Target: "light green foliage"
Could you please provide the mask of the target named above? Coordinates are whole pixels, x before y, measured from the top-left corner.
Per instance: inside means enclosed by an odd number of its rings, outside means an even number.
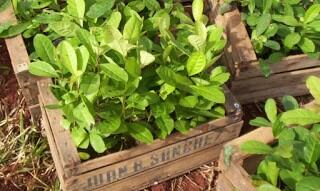
[[[285,190],[311,191],[320,189],[319,175],[320,149],[320,133],[319,129],[320,117],[320,113],[303,108],[299,108],[297,101],[291,96],[286,96],[281,100],[286,111],[277,114],[274,100],[270,99],[266,102],[265,108],[269,121],[265,118],[259,117],[249,123],[253,125],[266,125],[270,124],[277,141],[272,147],[263,143],[255,141],[249,141],[241,145],[242,151],[252,154],[263,154],[265,156],[261,163],[259,164],[256,175],[253,176],[253,181],[258,190],[270,190],[274,191]],[[317,89],[320,85],[319,78],[312,76],[307,81],[307,85],[313,95],[317,99]]]
[[[63,127],[70,129],[73,140],[81,152],[81,157],[87,160],[90,156],[86,149],[92,149],[98,153],[102,153],[120,148],[133,142],[150,143],[157,138],[164,139],[175,131],[184,133],[202,123],[224,116],[225,112],[222,106],[226,102],[222,86],[227,82],[230,76],[224,67],[212,67],[220,57],[227,41],[223,37],[223,29],[212,25],[207,26],[207,17],[203,15],[203,0],[194,0],[192,7],[192,18],[187,16],[182,5],[176,2],[166,1],[165,6],[155,0],[146,0],[142,1],[132,0],[126,3],[122,1],[94,1],[84,6],[83,1],[79,2],[79,6],[75,6],[75,0],[68,0],[66,7],[58,11],[50,10],[47,14],[31,18],[32,23],[45,24],[39,21],[45,21],[48,26],[44,32],[46,35],[35,32],[34,45],[35,51],[29,71],[35,75],[53,78],[52,92],[59,101],[58,107],[63,110],[64,118],[62,122]],[[8,26],[4,26],[2,31],[7,31]],[[208,68],[214,69],[209,73]]]

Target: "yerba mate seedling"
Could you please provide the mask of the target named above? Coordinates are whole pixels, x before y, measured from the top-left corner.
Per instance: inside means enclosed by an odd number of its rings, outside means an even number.
[[[260,190],[272,190],[276,191],[283,190],[311,191],[320,189],[320,174],[319,170],[320,154],[320,96],[320,78],[312,76],[307,81],[307,85],[316,102],[318,105],[311,109],[300,108],[296,100],[290,96],[286,96],[281,100],[286,111],[282,113],[278,113],[275,101],[270,98],[265,105],[265,109],[268,119],[259,117],[251,121],[251,125],[272,127],[273,133],[276,138],[277,142],[273,147],[258,141],[249,141],[241,145],[241,150],[247,153],[266,155],[257,168],[257,173],[252,176],[254,185]]]
[[[320,9],[319,1],[299,0],[289,1],[267,0],[230,0],[223,6],[225,10],[231,7],[230,6],[226,6],[228,3],[237,2],[242,6],[241,11],[242,17],[248,27],[252,43],[256,52],[261,59],[262,68],[267,77],[270,73],[269,64],[275,63],[285,56],[302,53],[319,57],[316,53],[319,51],[320,17],[319,18]]]
[[[97,153],[120,149],[132,144],[132,139],[145,143],[150,143],[156,138],[164,139],[174,131],[186,133],[189,129],[213,119],[224,116],[224,108],[225,96],[221,86],[228,80],[229,76],[224,67],[217,66],[209,73],[207,69],[217,62],[226,43],[222,36],[223,30],[213,25],[208,25],[208,19],[203,13],[203,0],[193,0],[191,16],[186,14],[182,5],[169,0],[160,5],[156,0],[133,1],[126,3],[119,1],[107,1],[111,4],[100,5],[98,1],[87,9],[84,1],[78,0],[75,7],[75,0],[68,0],[67,5],[62,12],[55,13],[63,16],[60,22],[49,22],[43,34],[38,34],[32,39],[35,51],[32,55],[33,61],[29,67],[30,73],[40,76],[53,78],[52,92],[60,103],[46,107],[62,109],[64,116],[61,126],[70,129],[74,142],[80,150],[80,154],[83,159],[90,158],[89,151],[91,147]]]

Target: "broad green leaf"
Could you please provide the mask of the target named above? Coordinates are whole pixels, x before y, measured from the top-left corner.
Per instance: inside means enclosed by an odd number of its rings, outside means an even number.
[[[271,7],[272,9],[273,0],[263,0],[263,12],[264,14],[270,12]]]
[[[88,153],[82,152],[78,152],[79,156],[81,160],[86,160],[90,159],[90,155]]]
[[[85,1],[83,0],[67,0],[67,10],[70,15],[74,17],[81,26],[83,26],[83,21],[85,10]]]
[[[190,85],[194,84],[186,77],[175,72],[169,68],[165,66],[160,66],[156,71],[160,78],[165,82],[172,86],[177,87],[185,91],[191,91]]]
[[[129,43],[129,41],[124,39],[119,39],[121,40],[115,40],[109,43],[108,44],[109,47],[114,50],[120,53],[123,57],[127,57],[128,51],[134,48],[135,46]]]
[[[74,36],[76,31],[80,29],[80,27],[76,24],[74,22],[66,21],[61,21],[59,22],[53,22],[49,23],[48,28],[49,28],[55,32],[59,35],[65,37]]]
[[[140,52],[140,58],[141,68],[143,68],[148,65],[154,62],[155,60],[155,56],[152,54],[146,51],[142,50]]]
[[[58,78],[59,76],[57,72],[56,71],[53,66],[46,62],[41,61],[37,61],[29,64],[29,71],[31,74],[43,77],[54,77]]]
[[[51,64],[55,65],[55,48],[50,39],[46,36],[42,34],[38,34],[34,37],[33,42],[33,44],[37,55],[44,61]]]
[[[80,86],[80,91],[86,96],[89,101],[93,102],[93,101],[96,97],[98,94],[100,86],[100,75],[98,74],[87,72],[89,73],[84,74],[81,79]]]
[[[283,23],[289,26],[298,26],[300,25],[299,21],[297,21],[294,17],[286,15],[274,15],[273,14],[272,19],[278,22]]]
[[[189,131],[190,127],[189,123],[185,120],[176,120],[174,124],[175,129],[179,131],[180,133],[185,134]]]
[[[195,21],[201,21],[203,13],[204,7],[204,5],[203,0],[193,0],[192,7],[192,14]]]
[[[270,48],[274,50],[280,50],[281,48],[280,44],[276,41],[272,40],[268,40],[264,45],[266,47]]]
[[[142,110],[146,110],[145,109],[149,104],[149,103],[146,97],[137,93],[133,93],[135,94],[130,95],[128,99],[127,97],[127,104],[126,108],[134,108]]]
[[[9,28],[5,30],[0,33],[0,38],[6,38],[13,37],[20,34],[29,28],[31,25],[32,24],[31,21],[27,21],[27,22],[18,23],[18,24],[10,26]]]
[[[300,44],[298,44],[301,49],[304,53],[311,53],[315,52],[316,47],[315,46],[314,42],[308,38],[304,37],[303,37],[301,41],[298,43]]]
[[[281,118],[275,118],[277,119],[273,122],[272,127],[272,131],[274,136],[276,137],[282,132],[285,127],[284,123],[279,119]]]
[[[320,103],[320,78],[319,78],[315,76],[311,76],[307,78],[306,84],[310,92],[317,102]]]
[[[134,0],[136,1],[132,1],[127,4],[127,6],[136,11],[137,12],[138,12],[142,11],[145,7],[145,5],[144,1],[138,0]]]
[[[82,46],[78,47],[75,51],[76,51],[77,59],[77,63],[78,67],[77,65],[78,74],[81,75],[86,71],[87,66],[89,59],[89,55],[90,57],[88,49],[84,46]]]
[[[281,100],[282,104],[286,111],[297,109],[299,108],[299,104],[296,99],[292,96],[284,96]]]
[[[115,28],[119,28],[119,26],[121,22],[122,16],[120,12],[116,11],[112,12],[107,22],[107,25],[113,26]]]
[[[129,125],[128,123],[129,133],[132,137],[141,142],[147,144],[149,144],[153,142],[153,136],[151,132],[146,125],[138,123],[130,123]]]
[[[201,72],[205,69],[206,63],[206,59],[205,55],[201,52],[194,52],[189,58],[187,62],[187,71],[189,76],[192,76],[197,74]]]
[[[269,182],[276,187],[279,174],[280,169],[277,167],[277,163],[275,162],[264,160],[259,164],[257,171],[257,174],[265,178]]]
[[[107,149],[102,137],[97,133],[95,132],[90,132],[89,136],[90,138],[90,144],[94,150],[98,153],[102,153],[106,151],[106,149]]]
[[[215,68],[211,71],[210,77],[210,81],[212,82],[216,82],[222,85],[222,84],[226,83],[229,79],[230,77],[230,73],[226,72],[226,68],[221,66],[219,66]]]
[[[195,95],[199,95],[210,101],[212,101],[216,103],[225,103],[225,97],[223,91],[222,92],[221,88],[213,86],[197,86],[191,85],[193,86],[190,86],[192,90]]]
[[[104,15],[107,11],[111,11],[115,3],[115,0],[110,0],[106,1],[98,1],[92,5],[90,7],[87,13],[86,14],[87,17],[94,19],[98,18]]]
[[[280,177],[283,182],[287,185],[288,185],[290,189],[295,190],[296,183],[300,181],[303,177],[303,176],[300,172],[288,170],[286,169],[281,169],[280,172]]]
[[[269,14],[263,14],[258,20],[258,22],[256,28],[256,32],[258,36],[262,34],[266,31],[270,24],[271,20],[271,15]]]
[[[71,133],[71,135],[73,142],[77,147],[87,138],[88,134],[84,128],[74,127],[76,128],[72,128]]]
[[[133,57],[128,57],[125,61],[125,69],[129,75],[131,75],[133,77],[139,77],[141,75],[141,71],[140,64],[137,60],[137,58]]]
[[[311,5],[307,10],[304,16],[304,23],[309,23],[311,22],[319,15],[320,11],[320,4],[313,4],[315,5]]]
[[[287,48],[292,49],[295,45],[299,43],[301,39],[301,36],[297,33],[291,33],[287,35],[284,40],[284,44]]]
[[[266,102],[266,103],[264,108],[267,116],[269,120],[273,123],[276,121],[277,117],[277,108],[276,103],[274,99],[268,99]]]
[[[271,154],[273,151],[272,147],[264,143],[257,141],[256,141],[251,140],[244,143],[240,145],[241,151],[242,151],[249,154]]]
[[[123,82],[127,82],[128,80],[128,75],[126,71],[122,68],[116,64],[114,63],[110,63],[106,64],[100,64],[100,67],[103,72],[109,77],[117,81]]]
[[[201,38],[199,35],[190,35],[189,37],[188,35],[188,40],[191,45],[196,49],[194,50],[201,51],[205,49],[206,42],[206,39]]]
[[[272,125],[268,120],[262,117],[256,117],[255,119],[251,120],[250,120],[249,124],[253,126],[262,127],[271,127]]]
[[[179,101],[179,104],[184,107],[190,108],[194,108],[197,105],[198,101],[198,97],[196,96],[187,96],[185,97],[181,97]]]
[[[173,131],[174,127],[174,120],[168,115],[161,115],[161,116],[156,118],[155,121],[156,125],[163,131],[167,134],[165,135],[171,135],[169,134]]]
[[[166,83],[165,83],[161,86],[160,91],[160,96],[163,100],[167,99],[168,95],[169,95],[175,91],[175,87],[170,85]]]
[[[76,36],[79,40],[88,50],[91,56],[97,55],[96,54],[97,50],[96,50],[95,46],[98,46],[98,43],[93,35],[88,31],[84,29],[80,29],[76,30]]]
[[[97,124],[96,125],[97,130],[105,137],[107,137],[114,133],[115,132],[120,128],[121,122],[121,116],[117,115],[110,115],[110,116],[107,120],[103,120],[103,121]]]
[[[264,184],[260,185],[257,189],[259,191],[281,191],[281,190],[274,186],[270,184]]]
[[[139,39],[142,28],[142,22],[141,18],[139,18],[136,14],[132,14],[130,18],[125,25],[123,31],[123,35],[124,39],[125,39],[132,43],[136,43]]]
[[[159,2],[156,0],[143,0],[144,3],[148,10],[149,9],[151,11],[157,11],[161,9]]]
[[[76,76],[77,74],[78,65],[77,62],[77,56],[75,50],[72,46],[68,41],[62,41],[58,46],[58,53],[60,60],[60,61],[65,68],[71,73]]]
[[[300,180],[296,185],[296,191],[318,191],[320,187],[320,178],[315,176],[307,176],[309,177],[305,177]]]
[[[82,127],[88,127],[96,122],[95,121],[93,114],[94,113],[91,113],[90,109],[86,102],[83,101],[75,107],[73,111],[73,115],[74,117],[77,121]]]
[[[302,126],[314,124],[320,122],[320,115],[312,111],[311,111],[304,109],[294,109],[296,110],[292,110],[284,112],[280,118],[282,122],[283,122],[287,125],[302,125]]]

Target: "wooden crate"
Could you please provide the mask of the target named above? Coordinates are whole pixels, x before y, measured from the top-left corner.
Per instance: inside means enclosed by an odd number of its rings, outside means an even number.
[[[44,105],[57,103],[49,89],[50,79],[38,81],[38,85],[40,94],[39,98],[41,105],[43,120],[47,135],[50,148],[55,164],[60,181],[64,190],[71,191],[103,190],[122,191],[139,190],[156,184],[160,182],[183,174],[199,167],[202,165],[218,159],[219,153],[223,143],[232,139],[238,137],[243,123],[241,107],[234,99],[230,92],[226,90],[227,100],[226,106],[227,117],[209,122],[189,131],[186,135],[176,133],[163,140],[156,140],[150,145],[141,144],[136,147],[83,162],[79,158],[75,145],[73,144],[69,130],[63,129],[60,125],[62,114],[60,110],[55,110],[45,109]]]
[[[255,174],[257,167],[264,157],[256,155],[251,155],[244,153],[240,151],[240,145],[250,140],[260,141],[266,144],[271,144],[275,142],[275,139],[272,132],[272,128],[268,127],[262,127],[253,131],[231,141],[224,145],[224,149],[228,146],[232,146],[234,150],[229,164],[225,164],[225,159],[224,152],[221,152],[219,160],[219,169],[221,172],[218,177],[216,184],[217,188],[217,191],[257,191],[257,189],[253,186],[250,174]],[[316,108],[319,109],[320,106],[314,101],[302,106],[305,108],[312,110]]]
[[[216,24],[224,27],[228,40],[222,60],[228,67],[233,77],[231,84],[231,90],[237,97],[240,102],[244,104],[258,101],[262,101],[270,97],[277,97],[285,95],[299,96],[308,94],[308,91],[304,84],[306,79],[309,75],[320,75],[320,61],[311,59],[306,54],[295,55],[286,57],[279,62],[271,65],[271,77],[265,78],[261,71],[257,57],[244,23],[242,22],[239,10],[236,7],[235,9],[223,15],[216,15],[215,20]],[[213,5],[213,9],[218,10],[220,4],[224,0],[220,0],[220,2],[216,1]]]
[[[38,94],[37,81],[39,78],[32,76],[28,71],[28,64],[30,63],[28,53],[24,43],[23,36],[19,35],[12,38],[8,38],[4,39],[8,53],[9,53],[11,64],[19,85],[26,100],[31,115],[34,119],[38,119],[40,117],[41,113],[38,98]],[[18,23],[11,5],[8,8],[0,13],[0,25],[7,22],[14,23]],[[1,57],[1,52],[0,55]]]

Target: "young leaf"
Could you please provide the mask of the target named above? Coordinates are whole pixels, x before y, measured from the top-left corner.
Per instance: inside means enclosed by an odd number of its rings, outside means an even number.
[[[140,58],[141,68],[143,68],[148,65],[155,61],[155,56],[152,54],[146,51],[142,50],[140,52]]]
[[[317,102],[320,103],[320,78],[314,76],[310,76],[310,78],[309,76],[306,82],[306,84],[310,92]]]
[[[319,14],[320,12],[320,4],[315,4],[311,6],[310,6],[306,12],[304,16],[304,22],[305,24],[308,23],[312,22]]]
[[[51,64],[55,65],[55,48],[50,39],[46,36],[42,34],[38,34],[34,37],[33,42],[33,44],[35,48],[36,54],[44,61]]]
[[[210,101],[212,101],[216,103],[225,103],[225,97],[223,92],[219,87],[211,86],[196,86],[192,85],[194,86],[190,86],[192,90],[195,95],[199,95]]]
[[[83,26],[83,19],[85,11],[85,1],[83,0],[68,0],[67,3],[68,3],[67,8],[68,13],[75,18],[80,25]]]
[[[148,10],[149,9],[151,11],[159,11],[157,10],[161,9],[159,2],[156,0],[143,0],[144,3]]]
[[[295,45],[299,43],[301,39],[301,36],[297,33],[291,33],[287,35],[284,40],[284,44],[287,48],[292,49]]]
[[[249,154],[271,154],[273,151],[272,147],[271,147],[268,145],[258,141],[256,141],[251,140],[244,143],[240,145],[241,151],[242,151]]]
[[[274,99],[268,99],[266,102],[265,107],[265,109],[264,107],[267,116],[269,120],[273,123],[276,121],[277,117],[277,108],[276,103]]]
[[[77,146],[78,146],[85,140],[88,135],[88,134],[84,128],[76,127],[74,128],[72,128],[71,132],[71,136],[74,144]]]
[[[148,144],[152,143],[153,141],[153,136],[151,132],[150,131],[147,126],[139,123],[130,123],[129,125],[128,123],[129,129],[129,134],[137,140],[143,143]]]
[[[197,74],[201,72],[205,69],[206,63],[206,59],[205,55],[201,52],[194,52],[189,58],[187,62],[187,71],[189,76],[192,76]]]
[[[90,7],[87,13],[86,14],[87,17],[94,19],[98,18],[104,15],[106,12],[111,10],[114,5],[115,1],[116,0],[109,0],[107,1],[98,1],[92,5]],[[113,26],[115,26],[114,24]]]
[[[320,122],[320,115],[312,111],[311,111],[304,109],[294,109],[296,110],[291,110],[283,113],[281,117],[279,119],[287,125],[302,125],[302,126],[314,124]]]
[[[192,4],[192,11],[193,17],[195,21],[201,21],[203,13],[204,7],[204,5],[203,0],[194,0]]]
[[[300,41],[298,45],[304,53],[310,53],[315,52],[315,47],[316,49],[314,42],[308,38],[304,37],[303,37],[301,41]]]
[[[60,43],[58,47],[58,54],[61,62],[64,67],[71,73],[76,76],[77,74],[77,68],[78,70],[77,63],[77,56],[75,51],[71,44],[67,41],[64,41]]]
[[[102,137],[96,132],[94,130],[92,133],[91,131],[89,135],[90,139],[90,144],[94,150],[98,153],[102,153],[106,151],[106,149],[107,149]]]
[[[77,61],[78,67],[77,65],[78,73],[82,75],[86,70],[89,59],[89,53],[88,49],[84,46],[80,46],[80,47],[76,49]]]
[[[165,132],[166,132],[166,135],[171,135],[169,134],[173,131],[174,127],[174,120],[168,115],[161,115],[161,116],[156,118],[155,122],[160,129]]]
[[[256,32],[258,36],[262,34],[266,31],[270,24],[271,20],[271,15],[269,14],[264,14],[258,19],[258,23],[256,27]]]
[[[286,111],[297,109],[299,108],[299,104],[296,99],[292,96],[284,96],[281,100],[282,104]]]
[[[128,80],[128,75],[126,71],[122,68],[116,64],[114,63],[110,63],[106,64],[100,64],[100,67],[103,72],[109,77],[117,81],[124,82],[126,83]]]
[[[106,120],[103,121],[96,125],[96,129],[105,137],[107,137],[111,135],[113,133],[117,131],[120,127],[121,123],[121,119],[119,115],[110,115],[110,117]]]
[[[142,28],[142,22],[141,18],[139,18],[136,14],[132,14],[130,18],[125,25],[123,31],[123,35],[124,39],[125,39],[132,43],[136,43],[139,39]]]
[[[58,78],[59,76],[55,69],[54,70],[53,66],[46,62],[41,61],[37,61],[29,64],[29,71],[31,74],[43,77],[54,77]]]
[[[89,72],[85,74],[84,74],[81,80],[80,85],[80,91],[86,96],[89,101],[93,102],[93,101],[96,97],[98,94],[100,86],[100,76],[101,75]]]
[[[187,121],[183,120],[176,120],[174,124],[175,129],[179,131],[180,133],[185,134],[189,131],[190,127],[189,123]]]
[[[95,121],[93,114],[94,113],[91,113],[90,109],[86,102],[82,101],[81,103],[74,108],[73,113],[74,118],[76,119],[80,126],[81,125],[83,127],[88,127],[96,122]]]
[[[194,96],[188,96],[180,98],[179,103],[181,106],[189,108],[193,108],[197,105],[198,101],[198,97]]]
[[[256,117],[255,119],[251,120],[250,120],[249,124],[253,126],[262,127],[271,127],[272,125],[268,120],[262,117]]]
[[[299,21],[297,21],[294,17],[286,15],[274,15],[273,14],[272,19],[278,22],[283,23],[289,26],[293,26],[295,27],[300,25]]]
[[[259,164],[257,171],[257,174],[265,178],[269,182],[276,187],[279,174],[280,169],[277,167],[277,163],[275,162],[264,160]]]
[[[52,30],[59,35],[63,37],[67,37],[74,36],[76,31],[80,29],[80,28],[76,23],[69,21],[61,21],[57,22],[50,22],[48,26],[48,28]]]

